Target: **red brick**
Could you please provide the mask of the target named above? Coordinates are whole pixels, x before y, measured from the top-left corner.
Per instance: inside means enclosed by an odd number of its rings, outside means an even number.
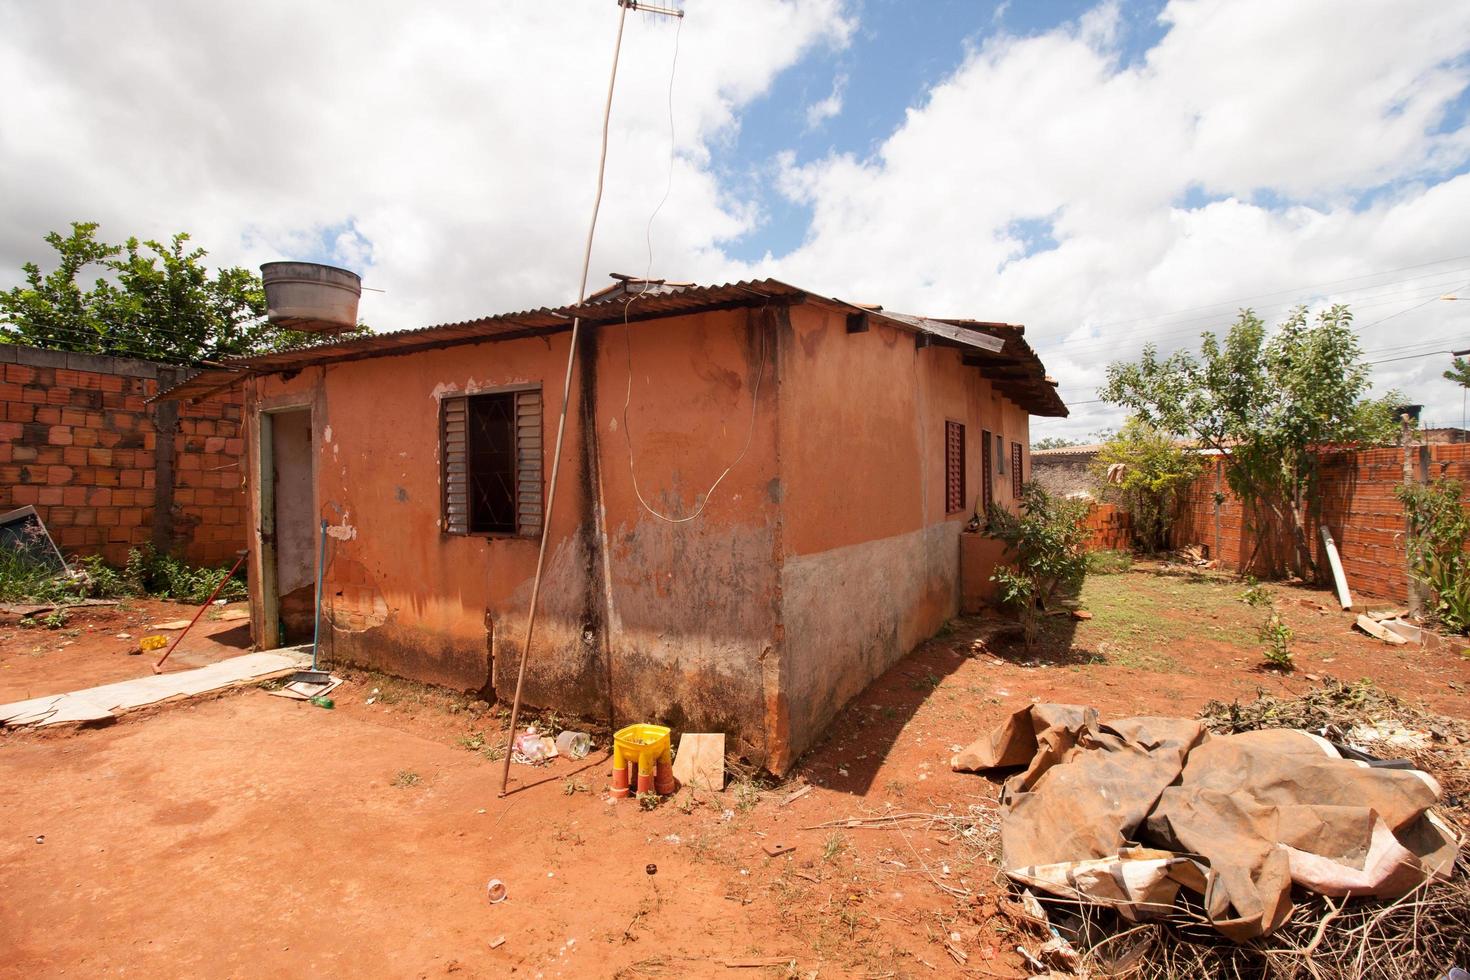
[[[19,384],[32,384],[36,378],[35,369],[29,366],[16,364],[6,364],[4,373],[6,381]]]
[[[61,388],[51,387],[46,389],[45,403],[58,406],[66,406],[70,404],[70,389],[66,388]]]
[[[24,431],[21,423],[8,421],[0,422],[0,440],[7,441],[11,441],[18,440]]]
[[[50,427],[48,435],[48,442],[53,445],[68,446],[73,442],[70,427],[63,425],[54,425]]]
[[[107,506],[112,503],[112,490],[106,487],[87,487],[85,500],[86,506],[98,507]]]
[[[33,386],[26,386],[22,393],[22,401],[28,403],[40,405],[47,403],[47,394],[44,388]]]
[[[72,507],[84,505],[89,488],[82,486],[76,486],[74,485],[63,488],[63,503],[68,506]]]
[[[48,507],[63,504],[63,488],[49,486],[41,488],[38,496],[39,504]]]
[[[73,437],[73,444],[84,448],[96,446],[98,441],[98,431],[94,428],[74,428],[72,433]]]
[[[62,465],[48,467],[46,476],[46,480],[49,484],[58,485],[69,483],[73,478],[74,474],[74,470],[70,467]]]
[[[101,487],[116,487],[119,483],[119,471],[111,468],[98,468],[92,482]]]
[[[143,486],[143,474],[141,470],[135,468],[123,470],[120,475],[120,485],[123,487],[136,488]]]
[[[121,524],[131,526],[141,524],[143,519],[143,512],[141,508],[124,508],[120,510],[120,515],[119,519]]]
[[[12,485],[11,492],[11,500],[17,506],[33,505],[39,503],[39,487],[29,484]]]
[[[60,422],[65,425],[70,426],[82,426],[86,424],[86,412],[72,408],[63,408],[60,412]]]
[[[90,448],[87,453],[88,461],[89,465],[98,466],[110,466],[113,462],[113,455],[111,450],[104,448]]]
[[[85,465],[87,460],[86,454],[87,450],[81,447],[70,446],[59,450],[61,461],[68,465],[76,467]]]
[[[95,525],[97,513],[95,509],[86,507],[76,509],[73,521],[77,526]]]
[[[121,512],[119,508],[111,507],[104,507],[96,509],[96,523],[100,526],[116,526],[119,522]]]

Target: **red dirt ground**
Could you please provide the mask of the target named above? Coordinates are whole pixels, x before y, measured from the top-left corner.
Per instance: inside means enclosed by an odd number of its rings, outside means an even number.
[[[498,799],[499,766],[478,747],[503,740],[503,713],[452,694],[350,671],[331,712],[252,689],[128,716],[107,728],[0,736],[0,772],[11,791],[0,798],[0,977],[133,973],[150,976],[618,976],[1023,977],[1009,920],[996,912],[997,878],[989,861],[996,783],[948,769],[950,753],[1035,699],[1091,703],[1105,714],[1194,714],[1208,699],[1309,689],[1308,673],[1360,678],[1462,717],[1470,659],[1385,645],[1349,630],[1350,617],[1298,604],[1330,600],[1324,593],[1275,587],[1278,607],[1297,634],[1298,672],[1287,677],[1259,671],[1259,610],[1237,601],[1241,585],[1135,573],[1091,579],[1083,597],[1094,620],[1051,619],[1047,647],[1036,654],[978,642],[988,624],[965,619],[891,669],[851,704],[783,786],[760,791],[741,780],[707,799],[674,798],[651,812],[605,798],[607,756],[512,771],[519,791]],[[826,821],[887,813],[948,811],[977,826],[972,838],[938,826],[895,829],[805,829]],[[788,957],[794,968],[729,969],[724,960]],[[508,901],[491,906],[484,889],[492,876],[507,883]],[[0,633],[6,663],[17,656],[15,631]],[[761,847],[776,841],[796,848],[773,859]],[[950,941],[969,958],[963,969],[944,950]],[[781,801],[806,782],[814,789],[787,806]],[[41,641],[28,630],[18,638],[24,649]]]
[[[144,676],[162,653],[137,654],[139,638],[152,634],[165,635],[172,643],[181,630],[147,630],[148,625],[192,619],[199,607],[168,601],[129,598],[116,606],[73,607],[68,610],[65,625],[55,630],[42,626],[20,627],[12,616],[0,621],[0,704]],[[237,603],[207,611],[164,665],[165,672],[195,668],[249,651],[249,620],[219,620],[223,611],[248,609],[247,603]]]

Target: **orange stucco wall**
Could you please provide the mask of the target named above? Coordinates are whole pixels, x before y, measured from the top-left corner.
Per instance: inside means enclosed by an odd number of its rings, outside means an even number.
[[[789,708],[787,741],[796,753],[813,743],[832,716],[874,678],[958,612],[959,533],[972,514],[982,486],[982,431],[1002,434],[1008,455],[1012,441],[1029,447],[1028,415],[993,389],[976,368],[963,366],[960,350],[944,347],[917,349],[913,333],[874,321],[867,333],[847,334],[844,314],[801,306],[792,311],[792,341],[783,346],[781,397],[781,471],[785,549],[781,575],[784,652],[782,685]],[[965,424],[967,508],[956,514],[945,513],[945,420]],[[1007,507],[1014,505],[1008,458],[1005,475],[994,475],[994,502]]]
[[[525,696],[528,703],[613,719],[660,721],[680,729],[726,731],[733,752],[780,770],[789,766],[848,697],[957,611],[958,532],[970,514],[944,515],[944,418],[966,422],[970,499],[979,493],[981,427],[1027,446],[1026,415],[994,394],[953,348],[915,349],[913,334],[875,324],[868,334],[847,335],[842,315],[801,307],[732,310],[589,329],[581,340]],[[254,378],[247,392],[252,435],[258,436],[260,412],[309,406],[313,413],[316,511],[329,522],[325,588],[327,656],[455,687],[507,696],[512,692],[536,558],[535,538],[444,535],[440,515],[439,400],[446,395],[541,383],[548,474],[570,334],[309,367],[291,379]],[[260,527],[260,439],[250,439],[252,527]],[[252,587],[268,590],[259,535],[252,542]],[[257,600],[256,642],[274,646]],[[997,502],[1010,501],[1009,475],[996,478]]]

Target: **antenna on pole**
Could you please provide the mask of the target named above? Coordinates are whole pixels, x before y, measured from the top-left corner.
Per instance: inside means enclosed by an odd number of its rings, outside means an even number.
[[[685,14],[683,10],[643,3],[638,0],[617,0],[619,6],[624,7],[630,10],[683,18]]]

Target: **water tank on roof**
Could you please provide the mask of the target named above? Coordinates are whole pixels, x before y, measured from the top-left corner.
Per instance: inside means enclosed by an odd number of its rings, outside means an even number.
[[[360,277],[352,271],[315,263],[280,261],[262,264],[261,268],[269,323],[296,331],[322,333],[340,332],[356,328],[361,286]]]

